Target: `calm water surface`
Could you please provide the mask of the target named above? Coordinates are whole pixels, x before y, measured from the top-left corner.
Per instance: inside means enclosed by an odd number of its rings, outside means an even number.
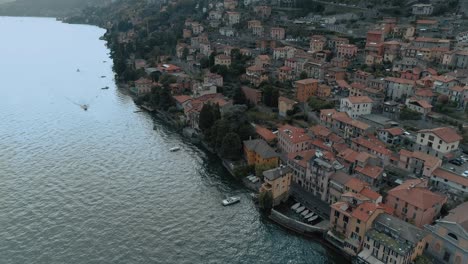
[[[341,259],[318,243],[289,233],[271,223],[258,213],[249,198],[247,190],[226,174],[215,158],[186,141],[176,132],[144,113],[133,113],[137,109],[130,97],[117,89],[112,78],[111,61],[104,41],[98,39],[105,31],[92,26],[63,24],[52,19],[0,17],[0,94],[2,99],[0,105],[0,263],[258,263],[341,263]],[[242,203],[229,207],[221,207],[220,202],[225,195],[241,195]],[[176,145],[181,146],[181,151],[173,153],[167,150]],[[89,111],[83,111],[78,104],[89,104]],[[100,90],[107,85],[110,90]]]

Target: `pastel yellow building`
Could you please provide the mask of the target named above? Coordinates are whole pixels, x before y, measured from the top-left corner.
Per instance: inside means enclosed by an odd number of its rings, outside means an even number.
[[[255,139],[251,140],[243,141],[244,147],[244,154],[248,165],[253,165],[257,166],[260,165],[264,165],[270,167],[277,167],[279,163],[279,156],[264,140],[260,139]]]
[[[271,192],[273,200],[273,206],[275,206],[282,202],[287,200],[289,196],[289,192],[292,176],[292,170],[288,167],[282,166],[277,168],[269,170],[263,172],[264,179],[264,183],[260,189],[260,193],[267,192]]]

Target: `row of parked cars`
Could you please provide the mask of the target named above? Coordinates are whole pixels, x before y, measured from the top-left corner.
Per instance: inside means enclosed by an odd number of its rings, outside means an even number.
[[[451,160],[450,163],[455,165],[460,166],[464,164],[464,163],[468,161],[468,157],[462,155],[458,158]]]

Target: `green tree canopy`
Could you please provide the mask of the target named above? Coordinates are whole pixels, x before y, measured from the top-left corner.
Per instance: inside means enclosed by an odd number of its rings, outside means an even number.
[[[220,151],[220,155],[224,158],[232,160],[236,160],[240,158],[241,154],[242,146],[241,140],[238,134],[231,132],[225,135],[223,139],[222,144]]]

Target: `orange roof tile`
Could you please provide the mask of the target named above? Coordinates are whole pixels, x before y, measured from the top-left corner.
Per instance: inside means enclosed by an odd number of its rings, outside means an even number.
[[[388,191],[388,195],[395,197],[412,205],[418,208],[423,209],[427,209],[431,208],[436,204],[442,204],[446,202],[447,198],[443,195],[432,192],[426,187],[424,186],[425,182],[419,179],[414,180],[408,180],[404,182],[400,185]],[[423,184],[423,186],[420,185]]]
[[[371,178],[376,179],[380,176],[381,176],[384,170],[383,168],[376,166],[368,165],[364,167],[361,167],[357,166],[354,170],[362,174]]]
[[[346,98],[352,103],[355,104],[369,103],[373,103],[373,101],[370,97],[366,96],[351,96],[349,97]]]
[[[266,141],[269,142],[270,142],[276,139],[276,135],[271,131],[270,130],[258,125],[256,125],[255,128],[256,133],[262,138]]]
[[[378,193],[369,188],[365,188],[361,190],[360,194],[361,194],[366,197],[374,201],[375,201],[381,197],[382,196]]]
[[[462,138],[453,128],[447,127],[440,127],[438,128],[421,130],[417,132],[420,133],[433,133],[447,143],[450,143],[462,140]]]
[[[368,186],[368,184],[356,178],[352,178],[351,180],[347,182],[345,186],[352,190],[356,192],[360,192],[364,187]]]
[[[468,178],[461,176],[449,171],[439,168],[435,170],[434,169],[433,175],[440,178],[445,179],[449,181],[457,183],[463,186],[468,187]]]

